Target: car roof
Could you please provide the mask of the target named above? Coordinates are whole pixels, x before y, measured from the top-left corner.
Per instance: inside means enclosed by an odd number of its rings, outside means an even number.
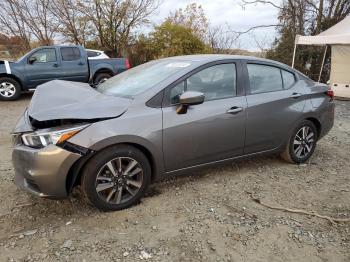
[[[242,60],[257,61],[270,63],[282,67],[283,67],[294,71],[296,71],[287,65],[276,61],[258,57],[239,55],[217,54],[201,54],[197,55],[193,55],[177,56],[165,58],[161,59],[168,60],[177,60],[194,62],[205,63],[213,62],[223,60],[237,59]]]

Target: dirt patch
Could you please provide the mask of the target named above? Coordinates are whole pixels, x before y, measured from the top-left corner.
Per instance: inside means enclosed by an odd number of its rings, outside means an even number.
[[[319,142],[314,155],[308,163],[300,166],[288,164],[277,157],[259,158],[205,170],[187,177],[175,178],[154,184],[140,204],[127,210],[111,213],[102,213],[91,207],[83,201],[78,191],[69,199],[62,201],[55,201],[36,198],[17,189],[12,181],[14,175],[11,163],[11,138],[9,134],[19,116],[30,101],[31,96],[27,95],[17,102],[1,102],[0,109],[0,261],[133,261],[138,260],[161,261],[340,261],[350,261],[350,223],[333,225],[324,220],[309,216],[288,213],[268,209],[251,200],[247,192],[253,192],[265,202],[292,208],[299,208],[334,217],[350,217],[350,102],[342,101],[337,102],[335,126],[331,132]]]

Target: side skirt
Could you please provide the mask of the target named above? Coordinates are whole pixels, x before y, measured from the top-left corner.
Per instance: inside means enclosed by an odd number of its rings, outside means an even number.
[[[269,155],[276,154],[282,152],[284,147],[282,146],[276,148],[264,151],[256,152],[257,153],[248,154],[231,158],[224,159],[207,163],[192,166],[175,170],[166,172],[165,176],[179,175],[188,173],[190,171],[202,169],[209,167],[216,166],[231,162],[236,161],[242,160],[258,156]]]

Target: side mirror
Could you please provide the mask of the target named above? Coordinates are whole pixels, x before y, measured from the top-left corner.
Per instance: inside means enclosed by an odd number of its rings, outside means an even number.
[[[179,106],[176,110],[178,114],[183,114],[187,113],[187,110],[188,106],[201,104],[204,102],[205,96],[203,93],[194,91],[187,91],[180,95],[179,102],[180,105]]]
[[[28,64],[32,64],[38,59],[36,57],[30,57],[28,61],[30,63]]]

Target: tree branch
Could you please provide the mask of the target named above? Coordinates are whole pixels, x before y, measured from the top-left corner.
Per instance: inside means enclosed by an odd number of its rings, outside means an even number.
[[[319,214],[314,211],[308,211],[301,209],[294,209],[286,208],[281,206],[277,206],[271,205],[267,203],[261,201],[261,199],[255,196],[253,192],[246,192],[249,194],[253,201],[267,208],[281,211],[286,212],[301,214],[318,217],[319,218],[328,220],[331,224],[334,224],[344,222],[342,223],[350,222],[350,219],[348,218],[338,218],[330,217],[325,215],[321,215]]]
[[[280,24],[273,24],[269,25],[262,25],[254,26],[244,31],[239,31],[231,30],[227,31],[229,32],[235,33],[239,35],[245,34],[253,30],[260,28],[276,27],[283,26]]]
[[[259,0],[251,1],[242,0],[244,4],[244,5],[255,4],[265,4],[263,5],[267,4],[272,5],[272,6],[281,10],[285,9],[284,8],[280,6],[279,6],[274,3],[270,1]]]

